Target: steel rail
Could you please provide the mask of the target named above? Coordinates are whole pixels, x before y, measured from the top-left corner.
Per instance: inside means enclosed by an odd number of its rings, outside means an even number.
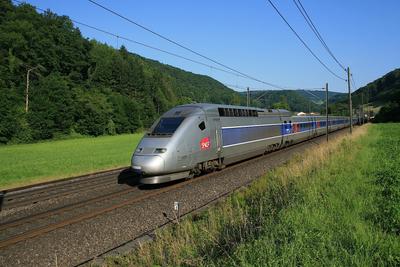
[[[117,172],[121,173],[128,168],[124,167],[104,172],[95,173],[77,177],[66,178],[66,179],[37,184],[26,187],[18,188],[11,190],[5,190],[1,196],[1,209],[9,209],[31,204],[50,199],[68,195],[82,191],[87,191],[97,187],[105,186],[114,183],[109,179],[114,179]],[[89,187],[85,187],[94,182],[97,183]],[[76,188],[72,190],[71,188]]]

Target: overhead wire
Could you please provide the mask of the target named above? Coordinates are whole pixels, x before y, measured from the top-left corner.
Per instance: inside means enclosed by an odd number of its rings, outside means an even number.
[[[204,66],[229,74],[239,77],[257,81],[264,84],[277,88],[284,90],[302,90],[298,88],[293,88],[285,87],[266,82],[252,77],[237,71],[233,69],[233,71],[229,71],[195,60],[166,50],[162,49],[140,42],[134,40],[115,33],[110,32],[106,30],[72,19],[69,19],[75,23],[91,29],[117,38],[117,40],[120,39],[154,50],[160,52],[194,63]],[[45,13],[47,11],[34,5],[34,8]],[[16,0],[11,0],[20,4],[28,4],[22,1]],[[91,0],[87,0],[98,5],[100,5],[95,2]],[[306,90],[319,89],[319,88],[310,88]],[[224,84],[230,87],[235,87],[235,86]],[[236,87],[240,90],[246,87],[240,88]],[[259,89],[262,90],[269,90],[267,89]]]
[[[239,77],[246,78],[248,78],[239,74],[222,69],[202,62],[183,56],[180,55],[169,51],[152,46],[123,36],[115,33],[110,32],[106,30],[98,28],[76,20],[72,19],[69,19],[76,24],[78,24],[91,29],[108,35],[117,38],[117,47],[119,43],[118,40],[121,39],[150,49],[170,55],[181,59],[207,67],[213,69],[226,73]],[[36,9],[44,12],[47,11],[43,9],[35,6]],[[24,2],[17,0],[12,0],[18,3],[23,4]]]
[[[356,85],[353,74],[351,74],[350,77],[350,79],[352,83],[354,90],[353,88],[354,91],[357,90],[356,87]]]
[[[273,8],[286,24],[300,41],[307,49],[313,56],[326,70],[339,79],[344,80],[342,81],[347,81],[347,80],[341,77],[330,69],[311,49],[307,44],[294,29],[282,14],[278,9],[273,3],[271,0],[267,0],[271,5]],[[92,0],[88,0],[90,1]]]
[[[153,30],[136,22],[129,18],[105,6],[100,4],[93,0],[87,0],[91,3],[107,11],[108,12],[113,14],[128,22],[141,28],[146,31],[151,33],[179,47],[196,55],[214,63],[229,70],[244,76],[250,79],[269,86],[281,89],[287,89],[283,86],[282,86],[261,80],[238,70],[228,66],[220,62],[202,54],[165,36],[160,34]]]
[[[317,28],[308,14],[308,13],[302,4],[300,0],[293,0],[294,3],[301,14],[309,26],[323,46],[331,56],[341,68],[345,71],[346,71],[346,68],[340,63],[336,57],[329,48]]]

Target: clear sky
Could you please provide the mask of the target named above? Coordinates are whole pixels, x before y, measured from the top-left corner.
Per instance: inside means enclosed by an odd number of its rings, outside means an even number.
[[[347,85],[324,69],[299,41],[266,0],[213,0],[190,1],[164,0],[130,1],[116,0],[112,1],[96,0],[96,1],[149,28],[194,50],[238,70],[264,81],[284,86],[306,88],[323,87],[327,81],[331,91],[347,92]],[[400,66],[400,0],[301,0],[303,4],[325,41],[339,61],[351,68],[357,87],[362,86]],[[209,64],[211,63],[169,43],[105,11],[85,0],[56,1],[52,0],[25,0],[31,4],[37,6],[105,30]],[[268,86],[192,63],[167,55],[79,26],[83,35],[116,47],[123,44],[131,52],[196,73],[210,76],[224,83],[257,89],[272,89]],[[292,0],[272,0],[284,16],[317,55],[336,73],[345,78],[346,74],[323,48],[297,9]]]

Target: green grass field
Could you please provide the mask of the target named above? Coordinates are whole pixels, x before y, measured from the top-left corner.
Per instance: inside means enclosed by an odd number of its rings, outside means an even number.
[[[400,124],[381,124],[357,127],[353,136],[331,142],[294,159],[288,164],[272,171],[243,192],[236,193],[225,201],[194,217],[189,217],[156,233],[156,241],[142,245],[130,254],[108,258],[106,264],[110,266],[289,266],[400,266]]]
[[[0,188],[2,189],[29,184],[35,182],[46,181],[58,178],[68,177],[97,171],[110,169],[129,165],[132,153],[143,134],[130,134],[128,135],[108,136],[92,138],[85,138],[45,142],[33,144],[28,144],[4,146],[0,146]]]

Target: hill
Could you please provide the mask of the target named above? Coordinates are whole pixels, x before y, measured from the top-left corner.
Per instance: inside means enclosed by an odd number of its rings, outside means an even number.
[[[306,112],[325,112],[325,91],[309,90],[269,90],[267,91],[251,91],[251,98],[258,106],[263,107],[285,108],[297,112],[301,111]],[[329,92],[329,103],[334,103],[346,94],[335,92]]]
[[[371,116],[375,115],[375,121],[377,122],[400,121],[400,69],[396,69],[360,88],[352,93],[352,98],[353,108],[357,113],[364,102],[364,111],[365,113],[368,106],[368,111],[371,110]],[[331,108],[334,113],[341,114],[348,114],[347,99],[343,99],[336,102]],[[379,111],[378,115],[377,113],[373,111]]]
[[[390,102],[400,102],[400,69],[395,69],[365,86],[358,89],[352,94],[353,102],[357,105],[361,104],[361,95],[364,94],[364,103],[368,103],[376,107],[382,106],[387,104]]]
[[[0,1],[0,143],[29,142],[71,135],[97,135],[128,133],[147,127],[163,112],[175,105],[194,102],[206,102],[232,104],[244,104],[245,100],[240,94],[228,88],[219,82],[209,77],[195,74],[130,53],[123,46],[118,50],[94,40],[85,39],[67,16],[57,15],[49,11],[39,14],[32,6],[25,4],[14,6],[10,0]],[[25,111],[26,82],[28,70],[30,74],[29,99],[28,112]]]
[[[297,90],[297,92],[301,94],[308,99],[315,103],[319,105],[323,105],[325,102],[325,91],[321,90]],[[328,93],[329,101],[330,103],[334,103],[346,96],[346,94],[344,93],[329,91]]]

